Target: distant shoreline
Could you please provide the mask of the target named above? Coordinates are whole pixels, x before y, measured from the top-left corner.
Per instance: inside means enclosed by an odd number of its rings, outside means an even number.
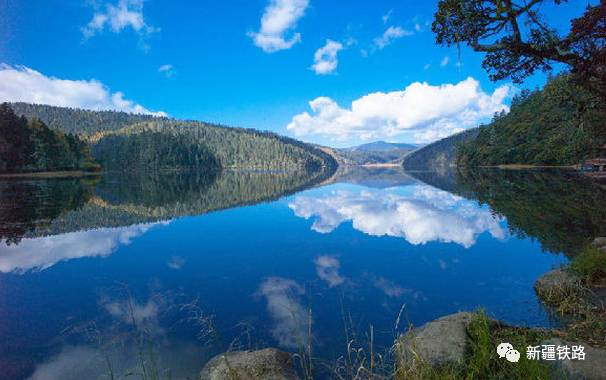
[[[102,172],[73,171],[54,171],[52,172],[41,172],[19,173],[8,173],[0,174],[0,179],[21,178],[72,178],[92,176],[99,176]]]
[[[489,168],[510,169],[516,170],[518,169],[522,169],[545,168],[549,168],[572,169],[577,169],[576,165],[542,165],[522,164],[500,164],[502,165],[486,166],[477,166],[483,168]]]

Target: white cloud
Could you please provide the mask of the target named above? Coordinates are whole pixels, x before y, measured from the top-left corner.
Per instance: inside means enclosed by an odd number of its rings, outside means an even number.
[[[392,16],[393,12],[393,9],[390,9],[386,14],[382,16],[382,18],[383,24],[387,24],[390,20]]]
[[[337,53],[344,48],[341,43],[333,41],[328,39],[323,47],[317,50],[314,55],[314,63],[311,67],[314,72],[319,75],[324,75],[332,73],[336,69],[338,64]]]
[[[37,363],[28,380],[57,380],[108,379],[107,360],[111,362],[113,373],[124,374],[119,378],[128,378],[127,374],[133,372],[133,368],[139,368],[141,357],[141,347],[137,343],[135,331],[129,334],[116,334],[115,330],[109,329],[102,329],[101,333],[110,333],[103,336],[104,346],[96,345],[92,346],[86,345],[64,345],[57,354],[43,358],[37,358],[44,360]],[[202,345],[164,337],[153,340],[154,357],[158,360],[156,364],[158,368],[170,368],[171,379],[189,379],[196,378],[200,370],[200,358],[205,356],[206,348]],[[78,336],[82,338],[91,338],[88,336]]]
[[[114,33],[119,33],[127,28],[131,28],[140,35],[148,35],[160,29],[147,24],[143,15],[143,0],[119,0],[118,5],[108,3],[93,14],[91,21],[87,25],[81,29],[83,34],[86,38],[90,38],[96,34],[102,32],[106,27]]]
[[[450,57],[446,56],[441,60],[440,65],[442,67],[444,67],[448,65],[449,63],[449,58]]]
[[[299,300],[300,296],[304,294],[304,288],[293,280],[277,277],[272,277],[265,280],[260,286],[258,293],[265,297],[267,301],[267,309],[275,324],[271,332],[273,337],[278,341],[281,346],[292,348],[298,347],[306,342],[307,312]]]
[[[382,277],[379,277],[374,280],[374,286],[382,291],[389,297],[397,298],[405,293],[409,293],[413,292],[409,289],[406,289],[393,282]]]
[[[319,97],[309,102],[312,113],[304,112],[293,117],[287,128],[297,137],[315,135],[327,137],[333,141],[381,139],[385,138],[392,139],[398,136],[405,136],[414,142],[421,143],[432,141],[474,126],[502,110],[509,111],[504,102],[510,92],[509,86],[505,85],[498,88],[491,94],[487,94],[481,89],[478,81],[471,77],[456,84],[433,86],[425,82],[414,82],[401,91],[371,93],[353,101],[349,110],[342,108],[333,100],[327,97]]]
[[[39,72],[24,66],[15,67],[0,63],[0,102],[23,102],[97,110],[112,110],[159,116],[166,116],[167,113],[150,111],[141,105],[125,98],[122,92],[112,92],[102,83],[96,80],[69,80],[46,76]]]
[[[60,262],[85,257],[106,257],[113,253],[119,246],[129,244],[135,238],[143,234],[153,227],[161,223],[143,224],[120,228],[106,228],[93,230],[73,232],[59,235],[23,239],[17,245],[8,245],[4,242],[0,242],[0,273],[24,273],[31,270],[44,270]]]
[[[136,299],[116,300],[101,299],[101,304],[106,311],[114,318],[119,321],[128,325],[133,325],[144,329],[157,335],[161,334],[163,331],[160,327],[158,319],[160,312],[160,305],[152,298],[145,303],[139,303]]]
[[[331,287],[337,286],[342,284],[345,282],[345,278],[339,274],[340,267],[340,263],[338,259],[334,257],[326,255],[324,255],[316,258],[314,261],[316,268],[316,272],[318,276],[321,279],[327,282],[328,286]]]
[[[468,248],[474,245],[478,235],[488,231],[494,238],[505,239],[506,232],[489,210],[481,208],[472,202],[426,185],[414,185],[410,195],[400,195],[392,190],[364,191],[357,192],[341,191],[321,197],[298,196],[289,205],[295,215],[307,219],[315,217],[311,229],[320,233],[329,233],[346,221],[351,221],[353,228],[372,236],[385,236],[400,237],[414,245],[424,244],[431,241],[452,242]]]
[[[395,40],[407,36],[414,34],[413,32],[404,29],[398,26],[391,26],[387,29],[386,29],[382,36],[374,39],[374,46],[379,49],[382,49],[387,46],[391,44]]]
[[[301,40],[301,33],[293,33],[290,37],[286,37],[287,33],[296,26],[297,21],[303,16],[310,0],[269,0],[269,3],[265,9],[261,21],[260,31],[248,34],[253,40],[254,44],[269,53],[290,48]]]
[[[169,64],[164,64],[166,65],[163,65],[158,68],[158,72],[163,73],[166,77],[170,77],[174,75],[175,73],[175,71],[173,65]]]

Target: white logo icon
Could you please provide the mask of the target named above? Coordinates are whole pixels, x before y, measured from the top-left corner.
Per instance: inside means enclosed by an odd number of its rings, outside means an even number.
[[[502,343],[497,346],[497,352],[500,358],[501,358],[505,357],[508,351],[513,350],[513,346],[511,344],[507,343]]]
[[[513,349],[511,350],[509,350],[506,355],[506,358],[509,362],[516,363],[518,362],[520,358],[520,354],[517,350]]]
[[[497,353],[501,359],[502,358],[504,357],[510,362],[511,362],[515,363],[519,361],[520,357],[520,353],[516,350],[513,347],[510,343],[502,343],[497,346]]]

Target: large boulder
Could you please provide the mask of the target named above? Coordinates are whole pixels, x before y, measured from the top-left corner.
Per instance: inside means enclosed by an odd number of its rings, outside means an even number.
[[[546,273],[535,282],[534,287],[536,292],[540,299],[549,304],[557,304],[566,298],[579,292],[581,280],[578,276],[568,270],[560,268]]]
[[[267,348],[262,350],[252,351],[237,351],[224,353],[216,356],[209,361],[204,367],[200,375],[200,380],[298,380],[293,368],[292,358],[290,354],[271,348]]]
[[[474,315],[468,312],[460,312],[455,314],[445,316],[430,322],[401,336],[398,341],[398,348],[401,358],[405,362],[399,364],[409,367],[413,367],[422,363],[426,363],[432,366],[439,366],[447,364],[459,364],[463,362],[465,354],[468,338],[467,329]]]
[[[594,348],[583,342],[570,343],[557,338],[553,338],[541,343],[551,345],[572,347],[574,345],[580,345],[584,347],[585,360],[563,360],[545,361],[551,366],[554,377],[560,378],[564,378],[572,380],[606,380],[606,350]]]

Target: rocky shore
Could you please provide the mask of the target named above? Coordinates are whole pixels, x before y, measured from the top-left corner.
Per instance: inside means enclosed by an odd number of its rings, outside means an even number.
[[[460,312],[442,317],[402,334],[394,344],[395,360],[394,377],[398,379],[452,378],[475,371],[478,378],[494,377],[503,378],[526,378],[531,375],[537,378],[606,380],[606,305],[604,277],[606,266],[602,268],[606,255],[606,237],[599,237],[594,240],[590,247],[590,259],[582,258],[583,265],[574,262],[568,267],[555,269],[545,274],[536,281],[534,288],[540,300],[551,310],[567,319],[564,329],[550,330],[511,326],[488,317],[482,312]],[[209,361],[200,374],[200,380],[246,379],[291,380],[300,379],[294,368],[292,355],[273,348],[267,348],[262,350],[230,352],[218,355]],[[526,357],[526,350],[529,345],[534,346],[552,345],[559,346],[584,346],[585,360],[531,360]],[[519,362],[511,363],[498,355],[496,349],[499,343],[510,343],[520,353]]]

